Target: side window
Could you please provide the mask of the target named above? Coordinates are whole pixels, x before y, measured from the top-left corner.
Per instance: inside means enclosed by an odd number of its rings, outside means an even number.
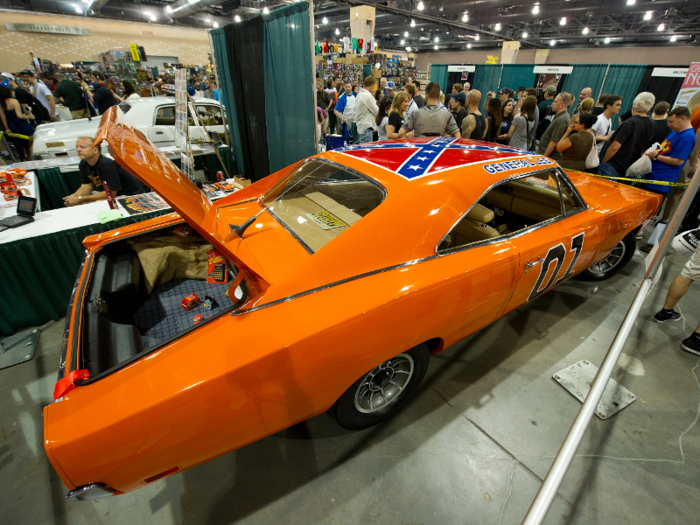
[[[538,174],[535,176],[527,175],[517,179],[503,182],[486,193],[453,228],[445,237],[438,247],[439,252],[509,235],[542,223],[562,216],[562,202],[559,189],[557,172],[551,171]]]
[[[562,201],[565,213],[584,208],[585,207],[576,192],[575,192],[571,183],[566,176],[559,173],[558,176],[559,182],[559,186],[562,196]]]
[[[219,126],[223,125],[223,120],[220,107],[211,105],[196,105],[196,107],[198,118],[201,123],[206,126]]]
[[[166,106],[164,107],[160,107],[156,110],[155,125],[175,126],[175,106]]]

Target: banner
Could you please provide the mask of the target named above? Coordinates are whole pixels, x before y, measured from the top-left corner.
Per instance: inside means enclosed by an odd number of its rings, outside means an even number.
[[[700,62],[690,63],[688,70],[681,88],[673,107],[682,106],[687,106],[692,98],[696,100],[700,97]]]
[[[498,64],[498,56],[495,56],[487,55],[486,62],[486,64]]]
[[[475,65],[448,65],[448,72],[475,72],[476,68],[475,69]]]
[[[573,70],[573,66],[534,66],[533,71],[534,74],[571,74]]]
[[[133,61],[137,62],[141,60],[140,57],[137,44],[129,44],[129,47]]]

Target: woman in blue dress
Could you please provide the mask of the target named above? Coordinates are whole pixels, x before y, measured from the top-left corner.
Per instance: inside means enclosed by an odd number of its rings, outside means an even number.
[[[34,133],[34,129],[28,121],[36,118],[31,114],[25,114],[20,104],[16,99],[7,79],[3,79],[0,83],[0,107],[2,110],[2,117],[3,123],[6,129],[16,134],[32,137]],[[20,156],[24,160],[29,160],[30,139],[24,139],[11,137],[11,141],[15,144]]]
[[[501,127],[499,135],[503,135],[507,134],[513,121],[513,117],[514,103],[513,99],[509,99],[503,106],[502,111],[502,116]],[[507,144],[508,140],[502,140],[496,139],[495,142],[503,144]]]

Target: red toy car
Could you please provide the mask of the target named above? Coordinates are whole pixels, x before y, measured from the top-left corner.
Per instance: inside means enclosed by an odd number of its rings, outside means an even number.
[[[195,294],[191,294],[182,299],[181,305],[185,310],[190,310],[194,308],[201,303],[200,298]]]

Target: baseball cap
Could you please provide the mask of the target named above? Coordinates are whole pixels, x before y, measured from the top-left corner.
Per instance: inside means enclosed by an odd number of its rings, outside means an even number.
[[[461,92],[455,95],[452,95],[453,98],[458,101],[464,106],[466,105],[466,94],[463,92]]]
[[[545,91],[550,94],[555,94],[556,92],[556,88],[554,85],[550,85],[545,88]]]
[[[386,88],[389,89],[395,89],[395,83],[391,81],[389,81],[388,83],[387,81]]]
[[[507,88],[507,87],[499,90],[498,93],[499,95],[504,93],[510,95],[508,96],[512,96],[514,93],[514,92],[511,88]]]
[[[28,69],[24,69],[18,73],[20,74],[18,75],[28,75],[33,77],[34,76],[34,72]]]
[[[9,79],[4,77],[0,83],[0,86],[7,88],[11,88],[10,87]]]
[[[520,91],[524,91],[528,88],[523,87],[525,86],[520,86],[518,89],[519,93]]]
[[[14,81],[15,79],[15,78],[11,73],[3,72],[1,74],[0,72],[0,77],[4,77]]]

